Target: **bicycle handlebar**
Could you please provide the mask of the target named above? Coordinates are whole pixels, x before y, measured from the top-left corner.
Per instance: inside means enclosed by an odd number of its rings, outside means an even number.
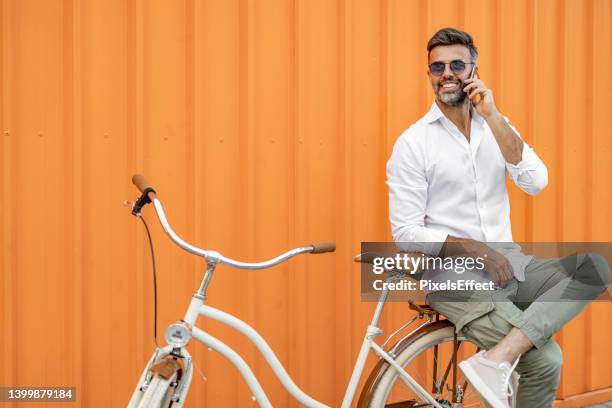
[[[153,204],[160,222],[167,235],[180,247],[189,252],[202,257],[210,264],[222,263],[240,269],[264,269],[276,265],[302,253],[309,253],[316,254],[330,252],[334,252],[336,248],[335,243],[331,242],[320,243],[302,247],[295,248],[267,261],[251,263],[243,262],[226,257],[215,251],[208,251],[194,246],[188,243],[175,233],[169,223],[160,200],[157,197],[155,191],[142,175],[138,174],[133,176],[132,181],[144,195],[142,196],[147,196]]]

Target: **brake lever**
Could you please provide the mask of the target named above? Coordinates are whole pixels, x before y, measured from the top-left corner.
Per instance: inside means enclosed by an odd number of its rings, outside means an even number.
[[[141,216],[141,209],[146,205],[152,202],[148,196],[148,193],[154,190],[148,189],[138,198],[138,200],[133,204],[132,211],[132,215],[137,216]]]

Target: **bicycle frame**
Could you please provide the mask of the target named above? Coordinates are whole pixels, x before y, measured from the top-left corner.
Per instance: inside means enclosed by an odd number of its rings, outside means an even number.
[[[173,231],[167,220],[161,204],[155,197],[153,203],[163,228],[173,241],[187,251],[203,257],[207,262],[208,268],[198,290],[193,296],[183,320],[191,326],[193,338],[228,359],[238,370],[246,382],[255,399],[261,407],[267,408],[272,406],[265,392],[251,369],[238,353],[220,340],[195,326],[198,316],[215,320],[240,332],[252,342],[263,356],[285,389],[298,401],[308,407],[322,408],[328,406],[314,399],[302,391],[291,378],[269,345],[257,331],[239,318],[215,308],[204,304],[206,297],[206,291],[217,264],[222,263],[245,269],[263,269],[282,262],[287,259],[298,254],[312,251],[312,247],[297,248],[269,261],[257,263],[244,263],[229,259],[214,251],[206,251],[186,243]],[[351,406],[370,350],[386,361],[397,371],[402,382],[410,389],[433,407],[442,408],[431,395],[416,382],[374,339],[383,333],[377,325],[388,296],[388,289],[382,292],[371,322],[366,331],[341,407],[346,408]],[[146,381],[150,366],[160,358],[171,353],[182,356],[187,363],[186,378],[175,394],[178,398],[178,407],[182,406],[188,391],[192,376],[191,357],[185,347],[173,350],[169,346],[157,350],[145,368],[127,407],[136,407],[142,384]]]

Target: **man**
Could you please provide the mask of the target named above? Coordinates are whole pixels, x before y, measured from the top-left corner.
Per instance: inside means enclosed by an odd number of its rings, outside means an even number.
[[[469,291],[436,291],[428,294],[428,303],[455,324],[456,328],[486,350],[462,362],[459,366],[482,400],[496,408],[504,408],[514,405],[523,408],[552,407],[559,381],[562,359],[561,350],[551,336],[579,313],[606,288],[610,280],[610,271],[604,258],[594,253],[558,259],[538,260],[523,254],[512,239],[509,202],[505,181],[506,172],[518,187],[529,194],[536,195],[548,184],[547,168],[498,110],[492,92],[478,76],[477,51],[470,34],[447,27],[438,32],[428,42],[428,75],[435,97],[429,112],[400,136],[387,165],[388,184],[390,189],[390,220],[395,241],[419,246],[420,251],[433,256],[467,255],[483,260],[484,270],[473,274],[481,279],[494,281],[496,289],[486,294]],[[514,367],[521,376],[517,396],[511,383]]]

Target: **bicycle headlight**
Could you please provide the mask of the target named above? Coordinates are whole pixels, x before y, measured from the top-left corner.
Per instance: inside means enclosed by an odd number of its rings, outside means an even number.
[[[167,343],[174,348],[181,348],[187,345],[192,337],[191,329],[191,325],[183,321],[178,321],[171,324],[166,328],[165,333],[165,338]]]

